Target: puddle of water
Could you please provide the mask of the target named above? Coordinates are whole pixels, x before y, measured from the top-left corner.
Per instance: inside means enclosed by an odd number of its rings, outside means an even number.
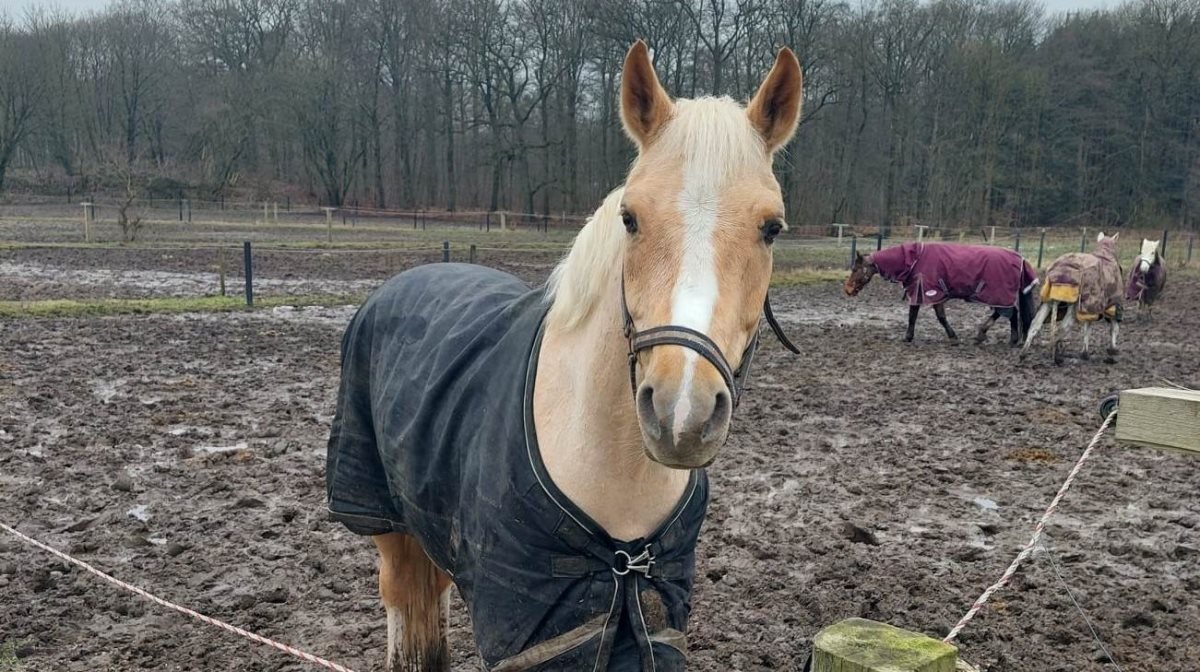
[[[147,522],[152,517],[148,510],[148,505],[136,505],[127,511],[127,515],[128,515],[142,522]]]
[[[988,498],[982,497],[977,497],[973,499],[973,503],[980,508],[986,511],[998,511],[999,505],[994,501]]]
[[[223,452],[235,452],[241,450],[245,450],[251,446],[245,442],[239,442],[232,445],[198,445],[191,452],[204,452],[209,455],[220,454]]]

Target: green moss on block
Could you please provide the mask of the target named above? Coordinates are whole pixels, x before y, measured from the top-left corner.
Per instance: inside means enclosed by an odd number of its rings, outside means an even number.
[[[955,672],[958,648],[922,634],[906,631],[893,626],[864,619],[853,618],[842,621],[821,631],[814,639],[813,672]]]

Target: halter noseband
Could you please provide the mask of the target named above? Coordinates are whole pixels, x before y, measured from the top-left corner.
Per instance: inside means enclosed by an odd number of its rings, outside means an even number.
[[[738,405],[744,388],[744,383],[759,341],[759,336],[757,328],[743,352],[740,365],[735,372],[715,342],[705,334],[697,330],[678,325],[665,325],[641,331],[637,330],[627,304],[625,288],[624,272],[622,268],[621,279],[621,305],[624,324],[624,333],[629,345],[628,356],[631,388],[636,396],[637,389],[636,374],[638,352],[659,345],[678,345],[694,351],[715,367],[722,377],[731,394],[734,408]],[[763,312],[771,329],[784,347],[795,354],[799,354],[798,348],[787,338],[772,311],[768,293],[764,299]]]

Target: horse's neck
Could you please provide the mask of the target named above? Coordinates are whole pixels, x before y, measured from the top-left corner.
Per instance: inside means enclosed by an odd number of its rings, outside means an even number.
[[[611,288],[612,301],[605,301],[581,324],[566,331],[548,323],[540,351],[534,396],[534,419],[542,458],[551,477],[564,494],[616,539],[631,540],[651,534],[671,512],[687,488],[688,471],[667,468],[646,458],[630,386],[626,342],[622,333],[617,284]]]

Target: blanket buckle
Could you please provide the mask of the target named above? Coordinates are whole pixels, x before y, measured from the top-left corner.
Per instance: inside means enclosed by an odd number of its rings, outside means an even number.
[[[638,572],[649,579],[652,565],[655,563],[655,558],[651,554],[649,544],[641,553],[633,557],[623,550],[617,550],[615,554],[616,560],[612,570],[617,576],[625,576],[631,571]]]

